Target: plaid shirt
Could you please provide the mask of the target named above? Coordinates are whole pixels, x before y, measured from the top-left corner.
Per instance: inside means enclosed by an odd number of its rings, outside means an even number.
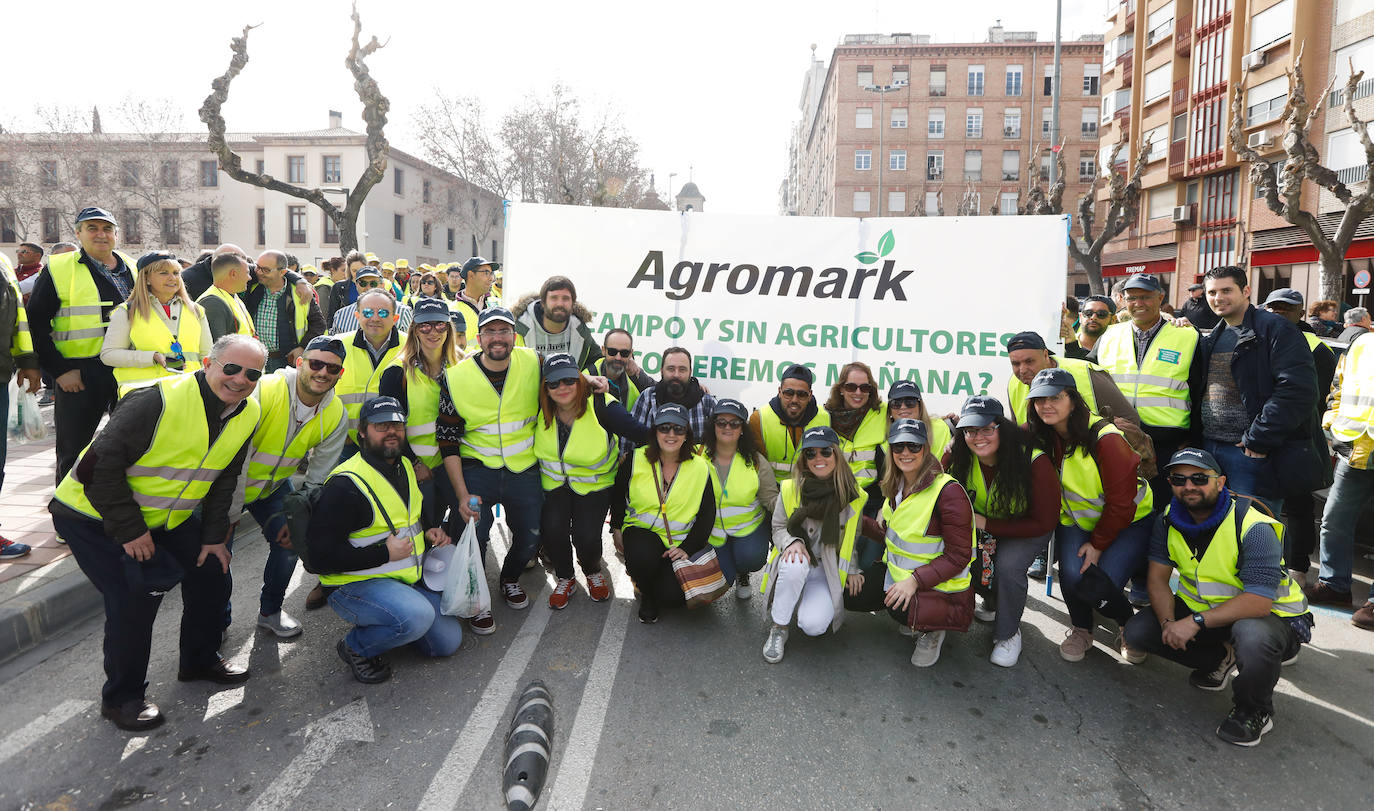
[[[329,331],[330,334],[339,334],[357,330],[360,326],[357,315],[357,305],[354,303],[341,308],[334,314]],[[399,320],[396,326],[401,331],[408,332],[413,318],[413,311],[409,306],[402,304],[397,304]]]
[[[269,290],[265,290],[263,295],[259,302],[254,318],[258,337],[271,352],[280,352],[280,340],[278,334],[278,327],[279,303],[281,296],[287,293],[290,287],[284,284],[280,291],[274,294]]]
[[[122,299],[127,301],[133,286],[133,279],[132,270],[123,264],[116,255],[116,268],[123,267],[123,272],[115,272],[115,268],[110,268],[83,251],[82,255],[89,267],[94,269],[106,278],[119,292]]]

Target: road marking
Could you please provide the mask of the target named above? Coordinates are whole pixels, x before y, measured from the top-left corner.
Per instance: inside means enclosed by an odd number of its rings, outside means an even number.
[[[207,701],[206,710],[202,721],[206,722],[241,704],[246,696],[246,687],[240,686],[211,694]],[[256,626],[254,625],[248,637],[236,652],[229,660],[230,664],[236,667],[246,668],[248,664],[257,636]]]
[[[1287,689],[1279,688],[1284,692],[1289,692],[1300,698],[1324,709],[1338,714],[1371,728],[1374,728],[1374,720],[1355,713],[1349,710],[1326,701],[1305,691],[1298,687],[1291,681],[1285,679]]]
[[[610,548],[603,556],[604,565],[611,575],[615,595],[612,600],[571,731],[563,752],[556,758],[557,774],[551,790],[548,808],[553,811],[584,808],[591,774],[604,728],[611,694],[619,666],[623,644],[634,603],[632,583]]]
[[[296,733],[307,738],[303,751],[281,770],[278,776],[250,807],[251,811],[266,811],[289,807],[345,741],[374,742],[373,726],[365,699],[359,699],[307,725]]]
[[[0,763],[6,761],[43,737],[71,718],[85,711],[94,705],[95,701],[70,699],[63,702],[47,712],[0,740]]]

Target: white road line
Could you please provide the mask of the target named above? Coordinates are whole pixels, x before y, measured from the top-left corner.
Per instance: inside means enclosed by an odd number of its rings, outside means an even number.
[[[68,720],[92,707],[95,701],[70,699],[62,703],[0,740],[0,763],[6,761],[46,735]]]
[[[568,811],[584,808],[590,777],[604,728],[611,694],[619,666],[623,644],[633,606],[633,588],[630,580],[613,553],[613,548],[607,548],[610,553],[603,556],[604,564],[613,581],[615,594],[609,610],[568,740],[561,754],[555,753],[557,775],[549,795],[548,808],[552,811]]]
[[[204,722],[216,717],[241,704],[245,698],[246,687],[240,686],[213,693],[208,699],[203,721]],[[234,655],[229,658],[229,663],[237,667],[247,667],[257,636],[256,625],[253,625],[249,635]],[[256,612],[254,612],[254,622],[256,622]]]

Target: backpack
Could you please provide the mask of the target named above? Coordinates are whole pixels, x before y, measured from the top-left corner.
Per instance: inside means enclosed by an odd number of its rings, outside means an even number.
[[[1151,438],[1136,424],[1124,418],[1109,419],[1103,418],[1092,423],[1090,428],[1097,436],[1103,426],[1110,425],[1122,431],[1128,444],[1140,459],[1138,474],[1139,478],[1149,481],[1158,476],[1157,458]]]
[[[294,490],[284,497],[284,510],[292,547],[306,571],[316,575],[320,573],[314,568],[310,559],[310,552],[306,540],[312,512],[317,503],[324,488],[317,486],[304,491]]]

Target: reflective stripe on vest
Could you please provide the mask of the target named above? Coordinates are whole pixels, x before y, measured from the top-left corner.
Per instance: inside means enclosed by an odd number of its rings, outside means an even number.
[[[169,359],[174,355],[172,351],[173,335],[165,322],[154,313],[144,317],[131,312],[127,302],[116,308],[126,313],[128,319],[130,348],[135,350],[159,352]],[[189,359],[191,355],[201,356],[201,324],[198,314],[183,304],[177,322],[177,332],[175,340],[180,343],[183,355]],[[144,367],[113,367],[113,374],[120,387],[122,396],[132,384],[183,374],[155,363]]]
[[[156,383],[163,405],[149,449],[124,471],[134,500],[139,506],[148,529],[174,529],[187,519],[205,496],[214,480],[221,474],[253,432],[259,420],[260,409],[257,401],[250,398],[239,413],[224,424],[214,442],[210,442],[204,402],[196,375],[187,374],[160,380]],[[102,518],[86,496],[83,485],[74,478],[75,465],[56,489],[54,497],[68,507],[96,519]]]
[[[310,450],[320,444],[336,430],[345,417],[344,407],[337,397],[331,398],[326,406],[319,410],[288,439],[288,429],[294,425],[290,384],[283,371],[262,377],[254,394],[261,408],[261,418],[251,440],[250,452],[246,462],[247,480],[244,504],[251,504],[275,490],[279,483],[292,475]]]
[[[534,448],[540,467],[543,490],[552,491],[566,483],[575,494],[583,495],[606,489],[614,483],[619,450],[617,439],[601,425],[595,414],[593,396],[586,399],[584,413],[573,422],[567,442],[560,451],[559,444],[559,429],[556,416],[546,426],[543,414],[536,417]]]
[[[436,429],[440,395],[439,383],[413,364],[405,366],[399,356],[393,364],[402,369],[405,379],[407,405],[406,434],[411,451],[428,467],[436,468],[443,462],[437,446]]]
[[[853,439],[840,438],[839,449],[844,455],[861,489],[867,487],[875,481],[878,475],[876,458],[877,448],[883,444],[886,437],[887,423],[884,409],[880,407],[866,413],[854,433]]]
[[[212,284],[196,301],[203,306],[208,298],[217,298],[226,304],[235,318],[237,333],[250,336],[256,335],[254,322],[245,305],[237,294],[232,294]]]
[[[916,568],[928,564],[942,555],[948,542],[967,546],[970,550],[970,564],[975,550],[974,536],[971,531],[967,539],[930,536],[927,532],[941,492],[949,484],[959,485],[952,476],[940,472],[930,485],[918,492],[907,495],[894,510],[889,499],[884,500],[881,514],[887,526],[885,560],[887,571],[885,582],[887,588],[909,577]],[[963,591],[971,585],[970,569],[967,564],[959,574],[934,586],[936,590],[948,593]]]
[[[790,479],[792,467],[798,451],[791,434],[791,427],[785,426],[770,404],[756,411],[760,417],[760,430],[764,445],[764,454],[774,469],[776,478],[780,482]],[[821,408],[811,421],[803,428],[802,433],[813,427],[830,424],[828,413]]]
[[[109,322],[102,316],[105,308],[114,306],[120,302],[101,300],[99,290],[90,269],[80,262],[82,251],[73,251],[49,257],[48,272],[59,299],[59,305],[52,321],[52,338],[57,349],[65,358],[74,359],[98,357]],[[130,271],[135,267],[135,262],[123,254],[116,253]]]
[[[970,454],[969,472],[968,481],[959,481],[971,499],[976,514],[995,519],[1008,519],[1025,515],[1030,506],[1019,500],[1011,505],[1009,510],[992,511],[990,507],[992,500],[991,491],[999,479],[994,479],[994,485],[988,485],[982,473],[982,467],[977,457]],[[1031,456],[1031,464],[1044,455],[1039,449],[1032,449]]]
[[[1091,411],[1096,414],[1098,410],[1090,371],[1103,371],[1103,367],[1081,359],[1056,357],[1051,360],[1054,365],[1071,373],[1075,381],[1078,393],[1082,396]],[[1008,381],[1008,401],[1018,425],[1028,422],[1028,399],[1029,385],[1021,381],[1013,374]]]
[[[347,476],[353,478],[358,490],[371,507],[372,523],[349,533],[348,541],[354,548],[385,545],[394,525],[396,536],[412,540],[412,555],[397,561],[389,561],[377,567],[340,573],[322,574],[320,580],[326,587],[379,577],[391,577],[409,584],[415,584],[421,577],[424,546],[422,499],[411,464],[401,463],[407,482],[407,499],[403,502],[401,496],[385,477],[368,463],[361,454],[357,454],[333,469],[328,478]]]
[[[1199,332],[1189,327],[1178,327],[1166,322],[1160,328],[1149,348],[1143,365],[1137,366],[1133,324],[1128,322],[1111,325],[1098,341],[1096,347],[1099,361],[1110,373],[1121,391],[1137,410],[1143,423],[1150,426],[1186,428],[1190,426],[1190,399],[1187,381],[1190,367],[1199,342]]]
[[[477,460],[490,469],[507,469],[514,473],[522,472],[535,463],[534,442],[535,417],[538,412],[538,391],[541,384],[539,358],[531,348],[515,347],[512,351],[502,391],[498,394],[485,373],[478,365],[477,356],[466,359],[446,370],[447,384],[455,406],[466,425],[460,452],[464,458]]]
[[[364,401],[378,396],[381,372],[396,359],[407,339],[406,332],[396,331],[397,345],[386,350],[378,363],[374,364],[372,354],[367,348],[356,346],[354,341],[363,333],[359,330],[334,336],[344,343],[346,351],[343,371],[335,387],[335,392],[345,408],[349,422],[349,438],[357,444],[357,421]],[[362,337],[364,344],[368,339]]]
[[[710,480],[709,463],[702,455],[694,455],[680,462],[677,473],[666,491],[664,503],[660,506],[657,485],[661,472],[660,466],[649,463],[644,447],[635,451],[627,498],[628,506],[626,524],[643,528],[655,533],[666,547],[680,545],[695,523],[706,485]]]
[[[1374,338],[1365,333],[1351,343],[1341,362],[1338,378],[1339,397],[1340,401],[1331,422],[1332,435],[1339,441],[1352,443],[1364,435],[1374,436]]]
[[[710,543],[718,547],[723,545],[729,536],[742,537],[754,532],[764,521],[764,509],[757,499],[759,481],[757,470],[747,463],[741,453],[737,452],[733,457],[725,480],[721,481],[716,464],[710,464],[709,471],[717,502],[716,519],[710,535]]]
[[[1168,553],[1179,573],[1178,597],[1194,611],[1204,611],[1214,608],[1243,593],[1244,586],[1239,577],[1240,541],[1256,524],[1269,524],[1282,543],[1284,526],[1252,507],[1241,518],[1238,537],[1235,518],[1236,502],[1232,496],[1230,508],[1215,531],[1199,562],[1181,533],[1170,524],[1167,539]],[[1281,562],[1279,568],[1280,581],[1270,613],[1282,617],[1301,616],[1309,611],[1304,593],[1287,574],[1287,568]]]
[[[1075,525],[1086,531],[1092,531],[1100,520],[1106,501],[1098,464],[1088,448],[1078,447],[1064,459],[1061,469],[1061,525]],[[1137,489],[1132,500],[1136,506],[1132,522],[1142,519],[1153,510],[1153,501],[1151,491],[1147,483],[1137,477]],[[1098,439],[1109,434],[1125,435],[1112,424],[1104,424],[1099,427]]]

